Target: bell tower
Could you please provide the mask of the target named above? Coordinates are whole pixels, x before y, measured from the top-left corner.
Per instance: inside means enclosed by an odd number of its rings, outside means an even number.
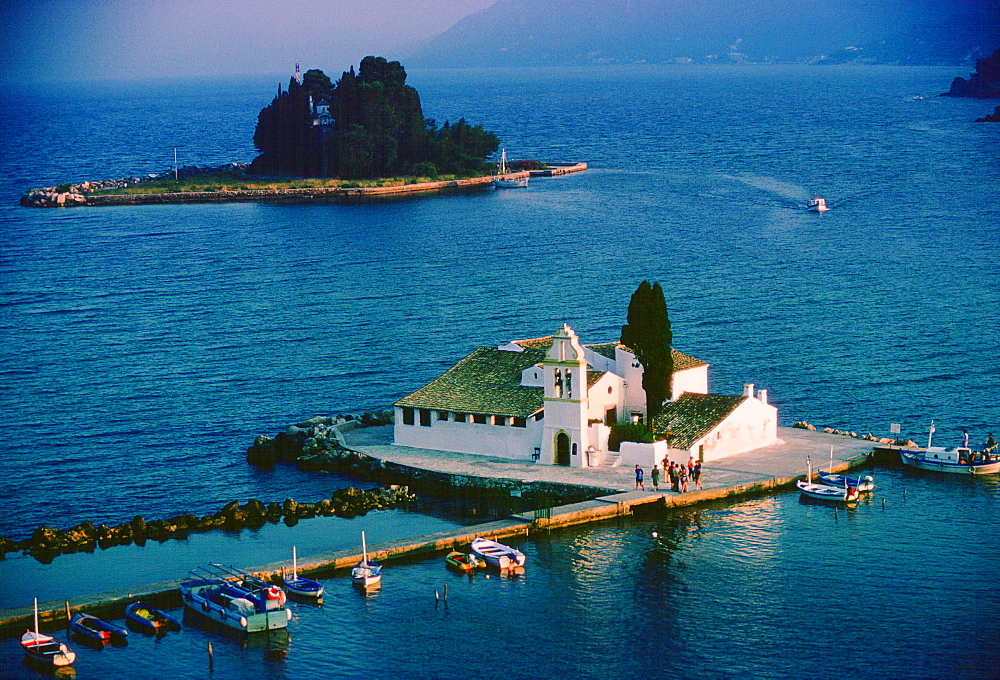
[[[541,461],[552,464],[582,467],[586,465],[584,452],[587,447],[587,364],[583,350],[575,333],[566,323],[553,337],[553,343],[542,363],[544,392],[544,422]]]

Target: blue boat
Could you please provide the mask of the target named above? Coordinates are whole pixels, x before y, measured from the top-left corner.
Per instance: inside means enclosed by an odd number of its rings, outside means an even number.
[[[856,489],[860,492],[869,492],[874,490],[875,486],[873,477],[869,475],[863,477],[859,476],[845,476],[829,472],[819,471],[816,474],[820,483],[829,486],[841,488],[848,487],[852,487]]]
[[[318,599],[323,595],[324,589],[323,585],[316,581],[311,579],[299,576],[297,572],[297,555],[295,546],[293,546],[293,570],[291,575],[284,575],[283,581],[286,591],[290,594],[303,598]]]
[[[126,620],[145,632],[152,633],[158,633],[172,628],[181,629],[181,623],[162,610],[141,602],[137,602],[127,606],[125,610]]]
[[[92,639],[103,642],[109,641],[113,636],[124,640],[128,635],[128,630],[124,628],[83,612],[77,612],[71,619],[69,626],[72,631]]]

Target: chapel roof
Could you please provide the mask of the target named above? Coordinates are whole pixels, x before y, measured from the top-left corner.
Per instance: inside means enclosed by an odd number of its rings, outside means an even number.
[[[544,349],[526,347],[523,352],[507,351],[494,347],[480,347],[436,379],[396,402],[396,406],[482,414],[493,414],[526,418],[543,408],[543,388],[535,386],[520,385],[522,371],[543,361],[546,353]]]
[[[688,449],[728,417],[748,397],[742,396],[707,394],[700,394],[685,392],[675,401],[665,404],[662,410],[653,421],[651,428],[658,438],[664,437],[669,430],[669,447],[677,449]]]
[[[701,366],[708,366],[706,362],[671,348],[674,362],[674,372],[681,371]],[[634,350],[619,342],[605,342],[607,343],[587,344],[582,346],[609,359],[615,359],[615,349],[621,348],[634,354]],[[514,341],[514,343],[526,348],[548,349],[553,344],[553,335],[536,338]]]

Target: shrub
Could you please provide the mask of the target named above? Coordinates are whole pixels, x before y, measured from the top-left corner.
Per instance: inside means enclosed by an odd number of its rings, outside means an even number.
[[[611,426],[609,437],[608,446],[609,450],[618,451],[622,442],[628,441],[642,443],[653,443],[653,434],[644,423],[620,422]]]

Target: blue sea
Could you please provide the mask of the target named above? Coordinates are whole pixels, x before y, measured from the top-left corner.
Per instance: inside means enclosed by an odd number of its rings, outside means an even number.
[[[712,391],[736,395],[747,381],[767,390],[784,426],[799,421],[885,436],[894,422],[907,438],[952,446],[967,428],[976,443],[1000,431],[1000,125],[972,122],[993,109],[989,102],[938,97],[963,67],[742,65],[411,71],[427,118],[478,123],[498,134],[510,158],[588,162],[586,173],[531,181],[528,190],[476,192],[367,204],[242,203],[37,210],[16,205],[29,187],[161,172],[174,164],[209,165],[252,160],[255,118],[287,77],[23,86],[0,94],[0,382],[1,535],[21,539],[36,529],[214,512],[233,499],[317,501],[357,479],[248,467],[243,455],[254,439],[310,417],[385,408],[479,346],[550,334],[566,321],[586,343],[618,339],[631,293],[643,279],[662,283],[678,349],[709,362]],[[286,635],[233,639],[188,620],[182,631],[98,651],[77,643],[76,677],[305,678],[445,677],[496,672],[505,677],[749,677],[994,678],[1000,665],[1000,479],[943,479],[887,467],[874,470],[879,490],[855,511],[805,504],[792,492],[551,532],[524,542],[529,568],[522,578],[455,577],[438,558],[388,566],[382,590],[366,599],[335,578],[321,607],[299,605]],[[439,531],[472,522],[465,510],[429,500],[348,520],[333,518],[57,557],[50,565],[13,553],[0,563],[0,609],[178,578],[202,562],[219,561],[248,566],[354,546],[365,529],[370,543]],[[0,641],[0,676],[34,677],[13,639]],[[804,210],[810,197],[823,196],[831,209],[821,216]]]

